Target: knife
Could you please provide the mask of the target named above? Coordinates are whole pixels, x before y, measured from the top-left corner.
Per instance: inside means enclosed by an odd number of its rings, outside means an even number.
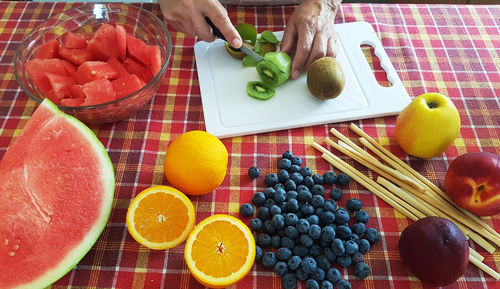
[[[247,55],[253,58],[258,61],[267,60],[259,54],[254,51],[252,45],[244,41],[243,40],[242,45],[239,49]],[[213,31],[214,35],[221,39],[222,39],[227,42],[226,38],[224,36],[221,32],[213,23],[208,17],[205,17],[206,22],[209,24]]]

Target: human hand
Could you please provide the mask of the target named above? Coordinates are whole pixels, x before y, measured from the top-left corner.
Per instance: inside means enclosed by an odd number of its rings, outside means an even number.
[[[326,56],[336,56],[337,45],[337,36],[334,29],[334,19],[341,0],[304,0],[294,11],[287,24],[282,41],[280,50],[289,54],[295,50],[295,55],[293,59],[291,70],[291,78],[296,79],[299,75],[300,71],[307,69],[312,62],[317,59]]]
[[[202,40],[210,42],[216,39],[212,30],[205,20],[205,16],[209,17],[210,19],[221,32],[232,46],[236,48],[241,48],[242,40],[229,18],[227,12],[219,1],[215,0],[159,0],[160,7],[164,18],[167,24],[171,26],[178,31],[198,37]]]

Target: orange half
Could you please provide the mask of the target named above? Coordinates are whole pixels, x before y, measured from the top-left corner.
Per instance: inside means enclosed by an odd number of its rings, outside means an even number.
[[[237,218],[227,215],[220,214],[211,216],[205,219],[194,228],[186,242],[185,249],[185,260],[194,278],[204,285],[211,288],[224,288],[239,281],[245,277],[252,267],[255,259],[255,242],[251,232],[247,226]]]
[[[193,227],[195,219],[195,213],[193,205],[187,196],[175,188],[168,186],[154,186],[143,191],[135,197],[128,208],[126,221],[128,230],[134,239],[143,246],[153,249],[167,249],[177,246],[187,238]]]

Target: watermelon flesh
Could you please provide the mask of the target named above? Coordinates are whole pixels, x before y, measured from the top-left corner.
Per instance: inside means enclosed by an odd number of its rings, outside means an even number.
[[[106,150],[91,130],[78,120],[58,110],[53,103],[46,98],[33,114],[20,134],[5,154],[0,163],[0,288],[45,288],[63,276],[75,266],[91,248],[105,227],[110,214],[114,197],[115,180],[113,167]]]

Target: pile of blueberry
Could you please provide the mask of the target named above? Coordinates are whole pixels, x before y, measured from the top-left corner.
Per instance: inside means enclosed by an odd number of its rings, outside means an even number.
[[[366,227],[369,217],[366,211],[362,210],[362,202],[358,199],[352,198],[347,201],[346,209],[337,207],[337,202],[342,198],[342,190],[338,187],[346,186],[350,180],[349,176],[342,173],[338,175],[331,171],[327,171],[322,175],[313,173],[309,167],[302,165],[302,159],[287,150],[280,161],[278,174],[273,173],[266,175],[265,182],[268,187],[262,192],[256,192],[251,199],[256,208],[256,216],[250,220],[249,225],[253,232],[256,242],[256,261],[261,261],[263,266],[274,269],[275,273],[282,277],[282,286],[286,289],[296,288],[297,280],[304,281],[306,289],[332,289],[336,284],[338,289],[350,289],[352,284],[341,278],[340,270],[331,266],[335,263],[341,267],[355,266],[355,275],[364,280],[370,273],[370,268],[364,261],[363,255],[369,251],[371,246],[379,240],[379,232],[375,229]],[[240,214],[244,217],[253,217],[255,208],[249,202],[240,206]],[[251,178],[257,178],[260,174],[259,168],[251,167],[248,173]],[[328,196],[324,184],[333,186]]]

